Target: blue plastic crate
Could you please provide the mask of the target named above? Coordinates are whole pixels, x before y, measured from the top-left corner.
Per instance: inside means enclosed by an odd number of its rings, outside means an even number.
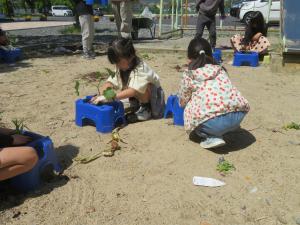
[[[85,99],[78,99],[75,104],[76,110],[75,121],[76,125],[81,127],[85,125],[93,124],[97,126],[96,127],[97,132],[106,133],[111,132],[117,125],[126,124],[125,117],[125,113],[123,103],[120,101],[115,101],[108,103],[96,105],[89,103],[89,100],[93,97],[87,95]]]
[[[26,145],[33,147],[37,152],[39,159],[36,165],[29,171],[25,173],[19,175],[10,179],[9,183],[10,183],[11,187],[22,192],[27,192],[35,189],[39,187],[41,183],[40,175],[47,166],[52,166],[53,170],[57,172],[57,173],[61,173],[62,171],[61,167],[57,159],[54,149],[52,140],[48,137],[43,136],[32,132],[24,131],[24,135],[31,137],[32,141]]]
[[[222,53],[221,49],[218,49],[216,48],[213,53],[213,58],[219,63],[223,62],[222,61]]]
[[[108,0],[85,0],[86,4],[88,5],[92,5],[98,3],[102,6],[107,6],[108,4]]]
[[[257,52],[246,52],[248,53],[240,52],[235,52],[234,55],[233,66],[240,66],[244,65],[253,67],[257,67],[259,62],[259,57]]]
[[[171,113],[173,116],[173,121],[174,125],[183,126],[184,124],[184,108],[179,105],[179,100],[177,95],[170,95],[167,100],[167,102],[164,114],[164,118],[167,118]]]
[[[107,6],[108,4],[108,0],[99,0],[99,4],[102,6]]]
[[[0,49],[0,57],[4,62],[9,63],[14,63],[18,60],[20,60],[22,56],[22,52],[21,49],[17,48],[16,48],[12,50],[6,50]]]

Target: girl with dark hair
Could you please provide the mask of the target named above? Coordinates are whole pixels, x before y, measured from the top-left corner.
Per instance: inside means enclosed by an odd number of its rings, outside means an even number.
[[[246,28],[244,37],[238,34],[233,36],[231,39],[231,43],[234,50],[237,51],[242,51],[244,50],[257,52],[261,54],[265,54],[267,50],[270,45],[270,43],[266,37],[267,33],[267,28],[262,13],[258,12],[253,12],[247,25]]]
[[[224,145],[223,135],[240,127],[240,124],[250,108],[248,102],[231,82],[225,69],[213,60],[211,47],[207,40],[198,37],[193,39],[188,46],[188,59],[190,60],[188,68],[183,74],[179,91],[180,106],[185,107],[184,114],[184,124],[185,128],[188,132],[192,132],[201,138],[200,146],[204,148],[216,148]]]
[[[115,99],[119,100],[128,99],[130,100],[137,99],[140,105],[139,109],[134,113],[139,121],[143,121],[151,118],[160,118],[163,116],[164,106],[164,93],[161,87],[158,75],[144,62],[137,56],[132,41],[129,39],[122,38],[112,42],[111,46],[108,49],[108,59],[110,63],[116,65],[116,73],[114,77],[109,77],[100,90],[104,91],[108,88],[112,88],[120,90],[117,94]],[[104,96],[96,96],[91,101],[95,104],[106,101]]]

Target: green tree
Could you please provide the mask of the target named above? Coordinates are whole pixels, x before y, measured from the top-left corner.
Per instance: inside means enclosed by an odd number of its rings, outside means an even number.
[[[14,12],[13,3],[11,0],[0,0],[0,5],[4,6],[3,7],[2,11],[6,16],[10,17],[14,16]]]

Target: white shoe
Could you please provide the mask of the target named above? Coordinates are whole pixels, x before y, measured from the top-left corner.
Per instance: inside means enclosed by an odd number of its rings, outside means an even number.
[[[138,120],[141,121],[145,121],[150,119],[151,117],[151,112],[149,108],[144,106],[140,106],[139,110],[136,112],[135,113],[137,117]]]
[[[201,147],[207,149],[220,147],[225,145],[226,143],[222,138],[214,137],[210,137],[206,138],[204,141],[203,140],[200,144]]]

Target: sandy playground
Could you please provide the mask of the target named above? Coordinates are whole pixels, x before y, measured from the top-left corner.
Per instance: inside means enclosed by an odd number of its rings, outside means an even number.
[[[77,98],[74,89],[75,81],[92,72],[103,71],[105,67],[113,68],[108,62],[105,56],[99,56],[93,61],[86,61],[76,55],[24,60],[12,68],[0,63],[0,107],[2,122],[11,127],[11,118],[25,118],[27,124],[32,131],[52,137],[58,157],[65,170],[63,175],[44,184],[41,189],[25,195],[0,194],[0,224],[19,225],[45,224],[50,225],[91,225],[95,224],[116,225],[260,225],[300,224],[300,131],[282,129],[282,126],[292,121],[299,122],[300,102],[299,92],[300,74],[274,71],[268,66],[261,66],[257,68],[244,67],[238,68],[226,65],[232,81],[250,102],[251,110],[242,124],[242,129],[227,136],[228,145],[217,151],[209,151],[201,148],[198,143],[190,141],[183,128],[171,125],[172,119],[151,120],[146,122],[131,124],[120,131],[121,136],[127,144],[122,143],[120,151],[110,158],[102,157],[88,164],[71,163],[77,155],[88,155],[103,151],[106,147],[111,135],[97,133],[93,126],[77,127],[74,122],[74,103]],[[146,61],[161,77],[161,83],[167,95],[177,91],[181,73],[174,68],[186,64],[185,55],[181,53],[149,53]],[[220,179],[227,184],[222,187],[214,188],[194,186],[192,182],[193,176],[202,176]],[[220,175],[216,168],[219,159],[222,155],[235,166],[236,170],[225,176]],[[81,88],[80,96],[84,96],[95,92],[95,87],[89,85]]]

